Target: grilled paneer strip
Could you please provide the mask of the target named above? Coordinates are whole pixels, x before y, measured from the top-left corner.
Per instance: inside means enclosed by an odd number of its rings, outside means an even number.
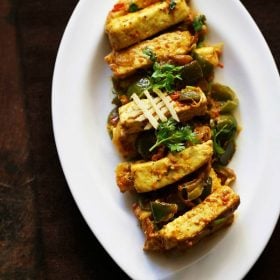
[[[178,153],[169,153],[168,156],[156,161],[138,162],[133,163],[129,162],[120,163],[117,167],[116,172],[116,180],[119,187],[122,192],[134,189],[139,193],[153,191],[159,189],[176,182],[185,176],[193,172],[205,164],[211,159],[213,152],[212,141],[210,140],[204,143],[189,147]]]
[[[170,8],[170,1],[163,1],[156,3],[138,11],[121,16],[109,19],[106,23],[106,29],[112,49],[117,50],[123,49],[150,37],[165,29],[182,21],[185,20],[190,13],[190,9],[184,0],[174,0],[176,4],[172,10]]]
[[[105,57],[105,60],[109,65],[115,76],[119,78],[123,78],[128,76],[134,73],[138,69],[142,68],[146,68],[154,63],[144,53],[145,49],[150,49],[156,56],[158,61],[165,61],[169,59],[172,60],[172,56],[175,57],[186,54],[190,51],[194,41],[194,37],[187,31],[178,31],[174,32],[166,33],[155,38],[151,40],[147,40],[133,46],[127,49],[119,51],[113,51]]]
[[[138,205],[134,205],[134,212],[137,217],[146,236],[146,239],[144,247],[145,250],[154,251],[163,251],[175,248],[184,249],[191,247],[204,237],[223,227],[231,224],[233,220],[233,213],[240,203],[240,198],[229,186],[222,186],[218,188],[202,202],[186,213],[165,225],[158,231],[155,230],[151,217],[150,211],[143,211]]]
[[[124,105],[119,108],[119,119],[120,125],[125,132],[126,133],[134,133],[142,131],[151,127],[147,126],[148,120],[145,116],[142,111],[134,101],[133,101]],[[200,95],[200,100],[189,103],[186,103],[178,101],[173,101],[170,97],[166,95],[166,97],[170,103],[173,107],[178,117],[181,122],[185,122],[191,119],[195,116],[205,115],[207,108],[207,100],[205,95],[200,88],[197,88]],[[166,117],[170,117],[170,112],[165,106],[164,102],[159,97],[154,98],[154,100]],[[152,108],[151,102],[147,99],[141,99],[147,109],[154,115],[156,114]]]

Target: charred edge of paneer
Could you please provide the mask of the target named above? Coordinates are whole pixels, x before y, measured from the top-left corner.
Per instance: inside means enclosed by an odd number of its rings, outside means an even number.
[[[123,192],[130,191],[134,189],[134,179],[131,173],[131,163],[129,162],[123,162],[119,164],[118,164],[115,172],[116,174],[116,181],[119,188],[121,192]]]

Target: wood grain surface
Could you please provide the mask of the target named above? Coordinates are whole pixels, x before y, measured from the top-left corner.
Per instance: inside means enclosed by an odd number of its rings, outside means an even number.
[[[58,158],[53,135],[51,117],[51,83],[56,54],[64,29],[78,0],[0,0],[0,6],[0,121],[1,125],[0,134],[0,279],[111,279],[111,274],[116,279],[129,279],[113,261],[98,242],[86,224],[76,206],[66,183]],[[271,49],[279,69],[280,63],[280,5],[278,0],[265,1],[257,0],[244,0],[242,1],[258,24]],[[279,263],[280,253],[280,222],[277,226],[265,250],[245,279],[280,279],[280,267]]]

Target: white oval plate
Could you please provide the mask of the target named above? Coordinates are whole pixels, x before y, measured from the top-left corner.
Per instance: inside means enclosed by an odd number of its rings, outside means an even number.
[[[216,42],[222,41],[226,44],[223,59],[225,67],[217,73],[216,79],[235,88],[240,100],[239,112],[243,129],[238,139],[238,148],[231,165],[237,174],[238,178],[235,188],[242,198],[235,223],[227,230],[207,240],[180,256],[147,254],[142,251],[144,237],[132,212],[130,197],[120,193],[115,183],[114,168],[120,160],[114,150],[106,131],[106,122],[107,116],[112,107],[111,102],[112,97],[110,77],[111,73],[103,59],[109,50],[104,30],[104,22],[108,11],[112,8],[113,0],[103,1],[81,0],[77,6],[66,29],[58,54],[53,81],[52,103],[54,132],[61,163],[71,191],[87,223],[106,250],[120,267],[133,279],[187,279],[216,279],[240,279],[246,274],[261,253],[269,239],[279,215],[280,199],[279,183],[277,175],[279,171],[280,161],[279,145],[280,141],[279,118],[280,90],[279,77],[271,54],[261,34],[251,18],[238,0],[198,0],[194,1],[198,10],[206,15],[211,32],[211,41]]]

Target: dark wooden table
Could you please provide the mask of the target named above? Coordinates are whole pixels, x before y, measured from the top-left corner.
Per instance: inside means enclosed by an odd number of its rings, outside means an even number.
[[[51,119],[51,83],[56,54],[66,24],[78,0],[0,0],[0,7],[0,150],[0,279],[109,279],[113,272],[114,279],[128,279],[99,244],[83,219],[73,200],[64,177],[58,158],[53,135]],[[257,22],[271,49],[277,63],[280,67],[280,5],[278,0],[265,1],[257,0],[242,0],[244,4]],[[277,226],[268,245],[255,265],[245,279],[280,279],[280,236],[280,222]]]

